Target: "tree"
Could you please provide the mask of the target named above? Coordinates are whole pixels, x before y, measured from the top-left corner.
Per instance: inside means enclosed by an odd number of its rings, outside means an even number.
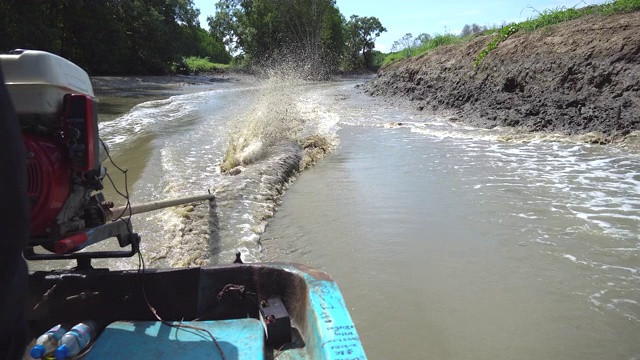
[[[427,43],[433,39],[433,37],[429,34],[425,33],[421,33],[423,34],[417,35],[419,36],[415,39],[418,44],[418,46],[421,46]]]
[[[203,36],[198,23],[199,10],[194,7],[193,0],[58,0],[0,0],[0,16],[0,50],[10,50],[16,48],[38,49],[61,55],[85,69],[91,74],[142,74],[147,73],[160,74],[167,73],[176,62],[187,56],[208,56],[224,60],[226,51],[219,38]]]
[[[237,54],[241,54],[253,64],[267,63],[276,58],[284,58],[306,64],[316,69],[325,68],[336,70],[343,44],[342,27],[343,19],[337,8],[334,0],[221,0],[216,4],[217,14],[207,18],[211,34],[216,35]]]
[[[352,15],[345,26],[346,40],[346,58],[348,66],[353,69],[359,69],[364,68],[371,69],[373,66],[373,51],[375,47],[375,41],[382,33],[388,31],[382,25],[378,18],[374,17],[360,17],[357,15]]]
[[[393,43],[391,49],[392,52],[398,52],[403,51],[405,58],[410,57],[415,49],[420,45],[416,39],[414,39],[412,33],[407,33],[401,38]]]
[[[429,34],[423,33],[414,39],[411,33],[407,33],[401,38],[393,43],[391,49],[392,52],[398,52],[403,51],[406,58],[410,57],[416,49],[430,41],[432,38]]]
[[[475,23],[471,25],[467,24],[466,23],[462,30],[460,36],[464,37],[480,33],[487,30],[487,26],[479,26],[479,25]]]
[[[345,35],[343,29],[345,21],[344,17],[340,12],[336,6],[328,10],[328,14],[323,18],[323,31],[321,37],[321,47],[323,52],[322,57],[327,70],[335,71],[339,68],[345,44]]]
[[[243,22],[244,14],[240,6],[241,4],[240,0],[219,0],[216,4],[216,12],[215,16],[208,16],[207,19],[210,34],[219,38],[234,52],[238,52],[242,47],[242,40],[241,32],[239,29],[240,23]]]

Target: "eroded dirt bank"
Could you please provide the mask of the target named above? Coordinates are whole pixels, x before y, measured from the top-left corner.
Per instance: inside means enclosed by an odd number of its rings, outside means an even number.
[[[491,36],[481,36],[470,42],[440,48],[428,54],[394,63],[381,69],[375,79],[364,85],[365,91],[372,95],[389,97],[398,101],[406,100],[419,109],[440,114],[449,114],[463,122],[479,127],[516,126],[528,131],[544,131],[574,134],[601,132],[606,140],[621,137],[640,129],[640,12],[607,16],[590,16],[528,33],[518,32],[500,44],[475,69],[473,64],[477,56],[491,40]]]

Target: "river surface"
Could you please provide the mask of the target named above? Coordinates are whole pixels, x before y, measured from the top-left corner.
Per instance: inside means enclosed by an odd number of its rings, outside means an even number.
[[[132,106],[131,98],[102,98],[100,132],[118,166],[128,169],[128,189],[133,203],[208,192],[216,194],[216,205],[199,204],[139,215],[134,221],[134,228],[143,238],[142,251],[149,265],[173,267],[231,263],[240,250],[245,261],[293,261],[326,270],[339,282],[369,359],[640,359],[640,153],[622,146],[587,145],[581,139],[550,135],[524,135],[508,129],[480,130],[404,108],[362,94],[356,87],[364,79],[315,84],[291,80],[254,82],[225,82]],[[314,166],[296,175],[290,174],[304,156],[298,143],[311,134],[322,138],[332,151]],[[230,148],[242,172],[234,176],[222,174],[219,167]],[[119,268],[137,267],[135,260],[112,260],[104,265]],[[124,178],[111,164],[104,164],[122,191]],[[116,198],[115,191],[107,189],[108,198]]]

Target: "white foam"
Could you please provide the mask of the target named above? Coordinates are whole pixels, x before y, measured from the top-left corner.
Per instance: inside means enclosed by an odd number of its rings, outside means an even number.
[[[539,239],[534,239],[533,242],[534,242],[546,245],[557,246],[557,244],[553,242],[549,241],[547,241]],[[574,263],[576,261],[575,256],[573,259]]]
[[[517,217],[528,219],[538,219],[541,217],[537,216],[528,214],[520,213],[521,214],[516,214]]]
[[[600,267],[605,270],[611,270],[609,269],[619,270],[628,271],[633,274],[637,274],[638,272],[638,268],[625,267],[621,266],[609,265],[604,265]]]
[[[174,96],[167,99],[150,101],[136,105],[129,112],[122,116],[113,120],[99,123],[99,130],[101,137],[107,145],[115,145],[134,138],[142,133],[155,131],[152,125],[163,122],[171,122],[189,114],[195,109],[191,104],[199,99],[193,94]]]
[[[631,304],[638,305],[639,303],[638,301],[629,299],[610,299],[616,304]]]

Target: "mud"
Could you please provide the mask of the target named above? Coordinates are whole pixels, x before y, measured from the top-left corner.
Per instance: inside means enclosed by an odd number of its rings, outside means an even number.
[[[223,82],[246,83],[253,81],[252,77],[247,75],[236,73],[228,74],[204,75],[181,75],[159,76],[111,76],[91,77],[92,85],[96,96],[100,97],[105,96],[140,96],[141,93],[146,94],[154,94],[168,96],[185,93],[200,91],[210,85]]]
[[[474,61],[491,40],[491,36],[480,36],[469,42],[440,48],[428,54],[390,64],[379,71],[377,77],[362,87],[366,92],[375,96],[385,96],[394,102],[406,102],[417,109],[450,116],[450,120],[486,128],[501,126],[517,127],[525,131],[557,132],[567,134],[601,133],[604,142],[621,138],[640,129],[640,30],[640,12],[607,16],[590,16],[527,33],[518,32],[500,44],[475,68]]]

